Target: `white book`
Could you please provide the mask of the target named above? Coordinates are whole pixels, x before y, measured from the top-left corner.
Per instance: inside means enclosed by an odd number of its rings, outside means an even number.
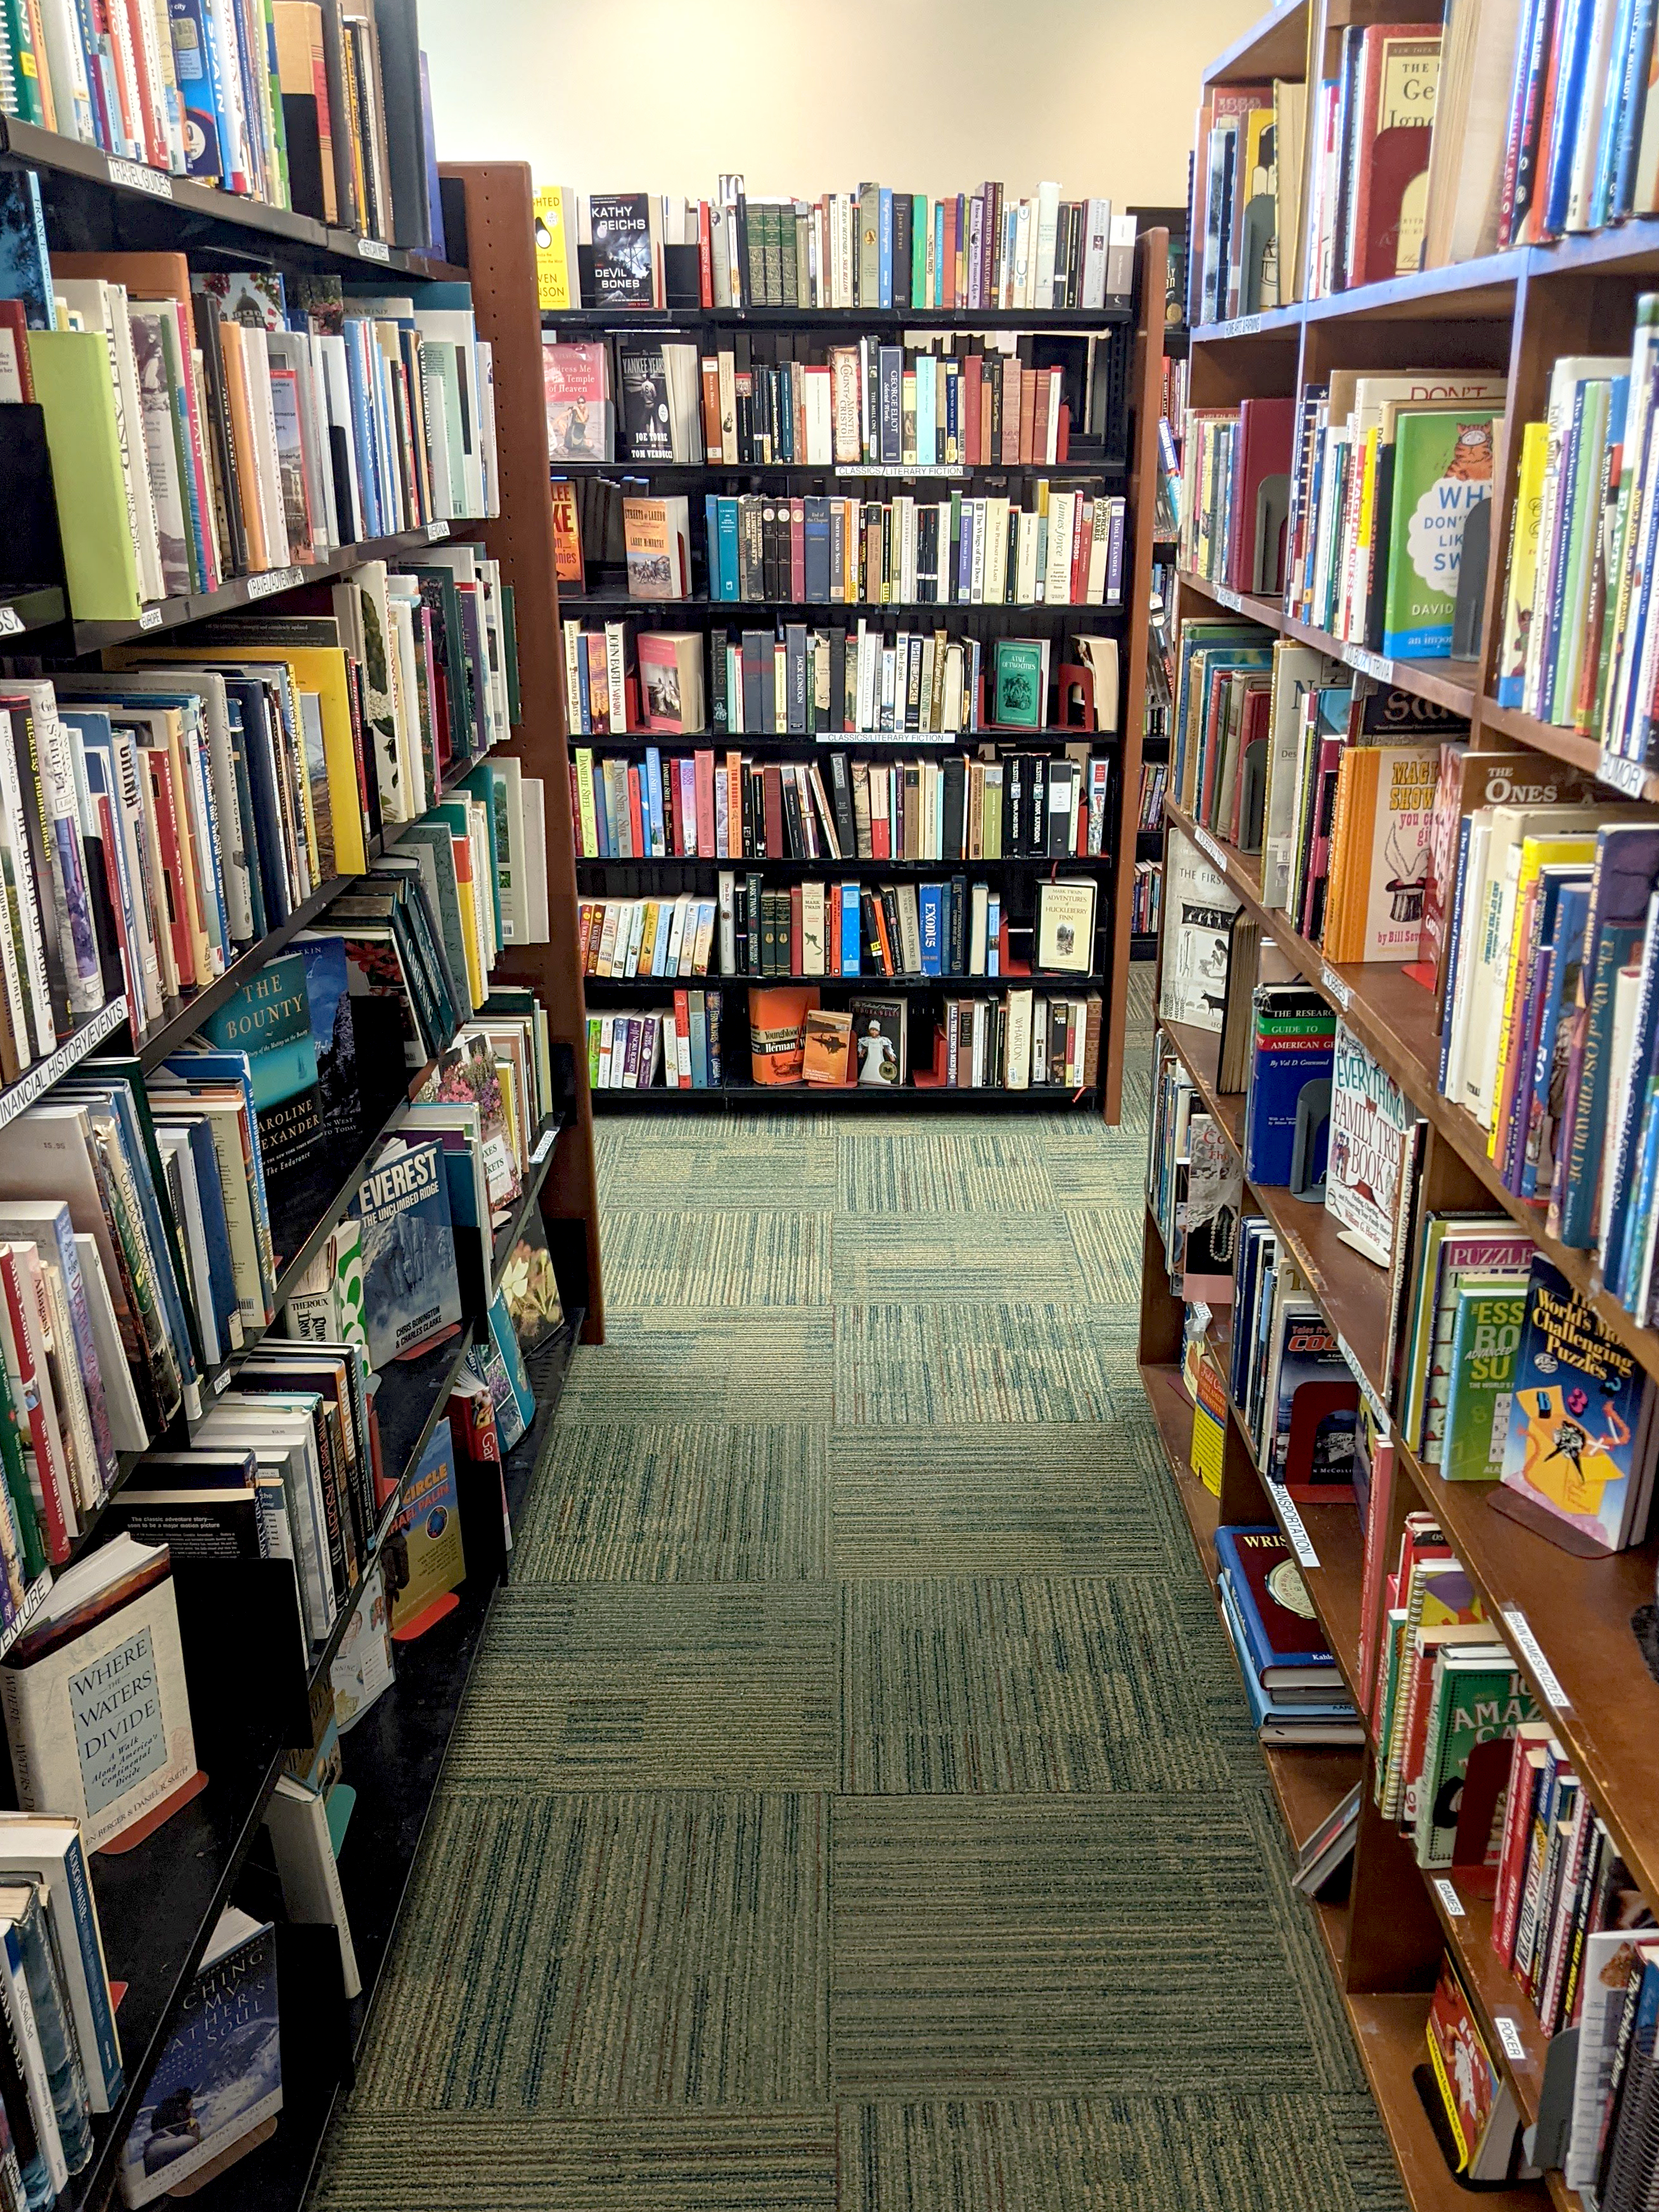
[[[1032,304],[1040,313],[1052,307],[1060,188],[1057,181],[1039,183],[1035,226],[1036,234],[1033,275],[1034,294]]]
[[[36,2138],[52,2183],[53,2203],[69,2179],[37,2020],[28,1992],[19,1933],[10,1911],[0,1911],[0,1996],[9,2024],[10,2039],[22,2079]]]
[[[1091,198],[1086,204],[1085,248],[1082,263],[1080,305],[1085,309],[1099,309],[1104,307],[1109,226],[1111,222],[1110,200]]]
[[[289,1922],[300,1925],[333,1926],[339,1943],[345,1996],[349,2001],[361,1994],[362,1984],[328,1820],[325,1797],[290,1775],[280,1776],[265,1814]]]
[[[112,1437],[118,1451],[143,1451],[151,1441],[139,1407],[125,1352],[100,1249],[92,1236],[76,1231],[76,1242],[92,1326],[94,1344]]]
[[[41,1885],[65,1996],[73,2017],[92,2109],[105,2113],[119,2091],[121,2057],[96,1906],[78,1826],[70,1818],[0,1811],[0,1869],[9,1878],[34,1881]]]

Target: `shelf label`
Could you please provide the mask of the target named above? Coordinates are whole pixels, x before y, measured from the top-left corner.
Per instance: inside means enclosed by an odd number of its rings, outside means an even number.
[[[112,156],[107,159],[108,180],[112,184],[138,191],[163,200],[171,201],[174,198],[173,179],[170,174],[130,160]]]
[[[1307,1569],[1318,1569],[1320,1563],[1296,1505],[1283,1486],[1269,1480],[1267,1486],[1273,1493],[1275,1507],[1298,1565]]]
[[[1242,595],[1228,587],[1219,584],[1208,586],[1210,594],[1217,603],[1234,611],[1243,611],[1243,603]]]
[[[1525,2063],[1527,2057],[1526,2044],[1519,2025],[1513,2015],[1500,2012],[1493,2012],[1494,2026],[1505,2053],[1514,2063]]]
[[[450,538],[450,523],[447,520],[435,520],[426,525],[426,536],[428,542],[434,542]]]
[[[0,635],[17,635],[23,631],[25,626],[15,606],[0,607]]]
[[[233,1377],[234,1370],[228,1362],[212,1376],[212,1386],[216,1395],[222,1393],[228,1388]]]
[[[1437,1876],[1433,1878],[1433,1887],[1449,1916],[1455,1917],[1466,1917],[1464,1906],[1455,1888],[1449,1880]]]
[[[1646,770],[1642,763],[1602,750],[1595,772],[1598,779],[1628,797],[1639,799],[1644,795],[1647,778]]]
[[[1224,876],[1226,870],[1226,863],[1220,848],[1206,830],[1194,826],[1194,838],[1200,850],[1218,871]]]
[[[916,464],[894,465],[836,465],[833,472],[839,480],[867,477],[901,480],[913,478],[963,479],[970,471],[961,463]],[[791,464],[794,466],[810,465],[804,464]]]
[[[56,1084],[64,1074],[126,1021],[128,1009],[125,997],[115,998],[68,1036],[48,1057],[30,1067],[0,1097],[0,1127],[10,1121]]]
[[[142,633],[161,629],[163,622],[163,611],[160,605],[144,607],[139,614],[137,627]]]
[[[1382,684],[1392,684],[1395,680],[1395,666],[1391,659],[1364,647],[1349,645],[1343,648],[1343,656],[1347,665],[1360,673],[1369,676]]]
[[[1382,1437],[1386,1439],[1389,1427],[1388,1413],[1381,1398],[1366,1375],[1356,1354],[1343,1335],[1337,1332],[1337,1344]]]
[[[368,238],[359,238],[356,242],[356,249],[360,258],[390,264],[390,246],[385,242]]]
[[[530,1165],[538,1165],[549,1153],[559,1133],[555,1127],[544,1133],[529,1155]]]
[[[1351,1005],[1352,989],[1328,963],[1322,963],[1322,985],[1327,994],[1332,998],[1345,1013]]]
[[[1571,1710],[1571,1702],[1538,1644],[1524,1613],[1517,1607],[1504,1605],[1500,1607],[1501,1617],[1513,1643],[1526,1662],[1539,1691],[1549,1705],[1559,1711]]]
[[[289,568],[255,574],[246,580],[247,598],[251,600],[275,595],[296,587],[304,580],[299,567]]]

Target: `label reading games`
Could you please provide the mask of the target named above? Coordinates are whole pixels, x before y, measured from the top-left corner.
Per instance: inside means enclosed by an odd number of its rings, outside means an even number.
[[[1317,1569],[1320,1563],[1296,1505],[1285,1488],[1277,1483],[1270,1483],[1275,1508],[1298,1565],[1305,1569]]]
[[[247,579],[246,588],[249,599],[262,599],[297,587],[304,580],[301,571],[296,566],[284,568],[255,574]]]
[[[1639,799],[1644,797],[1646,787],[1646,770],[1640,762],[1604,750],[1600,757],[1595,772],[1598,779],[1630,798]]]
[[[1514,2016],[1496,2011],[1493,2015],[1494,2026],[1505,2053],[1514,2063],[1524,2063],[1527,2056],[1525,2042],[1520,2027]]]
[[[1444,1878],[1437,1876],[1433,1878],[1433,1887],[1449,1916],[1455,1917],[1465,1917],[1465,1910],[1458,1893],[1451,1882]]]
[[[1548,1704],[1558,1710],[1571,1710],[1571,1702],[1538,1644],[1524,1613],[1517,1607],[1504,1604],[1499,1609],[1513,1644],[1525,1662],[1539,1692]]]
[[[128,159],[110,156],[107,161],[107,173],[110,184],[138,191],[163,200],[172,201],[174,196],[172,176]]]

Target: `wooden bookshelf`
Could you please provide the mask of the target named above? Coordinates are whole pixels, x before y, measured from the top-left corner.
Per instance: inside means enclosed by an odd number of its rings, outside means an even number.
[[[172,249],[216,265],[336,270],[349,280],[471,281],[480,334],[495,343],[503,517],[486,526],[452,521],[347,546],[325,561],[228,581],[218,592],[161,601],[130,624],[74,623],[58,589],[1,596],[0,654],[27,651],[47,675],[101,649],[167,632],[176,645],[204,617],[252,605],[283,612],[290,592],[373,559],[407,560],[439,538],[484,536],[514,588],[525,720],[513,732],[526,770],[548,779],[553,941],[498,962],[493,981],[530,983],[547,1006],[555,1059],[555,1110],[538,1132],[520,1203],[482,1255],[486,1291],[494,1291],[515,1237],[538,1212],[545,1219],[568,1322],[534,1360],[538,1422],[507,1469],[511,1508],[520,1505],[579,1335],[603,1334],[597,1211],[568,838],[568,780],[557,700],[556,626],[538,325],[507,294],[521,272],[502,264],[490,226],[522,222],[524,268],[531,264],[528,171],[511,170],[503,201],[495,171],[453,173],[444,201],[453,243],[471,267],[362,241],[294,214],[110,159],[97,149],[0,118],[0,166],[27,165],[40,174],[49,244],[55,249]],[[292,2091],[274,2138],[200,2193],[203,2207],[300,2209],[334,2096],[360,2048],[416,1851],[495,1589],[508,1571],[502,1520],[503,1470],[458,1468],[468,1571],[458,1613],[425,1639],[399,1650],[398,1680],[351,1739],[347,1765],[359,1802],[340,1863],[366,1992],[347,2009],[326,1976],[308,1990],[303,1930],[282,1930],[285,2069]],[[293,1698],[324,1684],[370,1577],[365,1575],[303,1668],[264,1610],[223,1624],[241,1705],[232,1726],[191,1682],[205,1790],[131,1852],[90,1862],[111,1976],[125,1989],[118,2016],[127,2085],[114,2112],[93,2120],[94,2158],[59,2198],[60,2212],[89,2212],[109,2203],[127,2130],[222,1908],[258,1882],[264,1810],[291,1748],[303,1747]],[[187,1042],[208,1016],[358,881],[344,876],[323,884],[210,986],[169,1006],[161,1024],[133,1046],[125,999],[114,998],[0,1096],[3,1126],[95,1052],[131,1050],[146,1073]],[[471,1316],[445,1340],[386,1375],[377,1401],[382,1469],[393,1486],[368,1550],[377,1554],[476,1338]],[[403,1073],[273,1226],[280,1309],[407,1103]],[[258,1338],[203,1379],[210,1403]],[[367,839],[370,867],[398,841],[399,823]],[[88,1516],[76,1553],[99,1540],[100,1512]],[[527,432],[512,396],[533,381]],[[181,1419],[163,1442],[183,1447],[190,1426]],[[536,550],[535,520],[545,520],[545,558]],[[117,1489],[141,1455],[123,1454]]]
[[[1120,731],[984,729],[947,735],[861,734],[837,738],[686,736],[770,758],[822,759],[831,745],[855,756],[879,749],[884,757],[1083,742],[1113,763],[1103,854],[1066,858],[1064,872],[1100,878],[1096,951],[1090,976],[823,976],[794,980],[830,988],[922,999],[917,1019],[927,1020],[927,995],[1000,995],[1012,983],[1064,995],[1096,989],[1103,994],[1098,1082],[1085,1090],[971,1091],[914,1081],[874,1095],[902,1112],[925,1100],[976,1111],[1090,1104],[1115,1123],[1121,1108],[1123,1016],[1129,958],[1151,941],[1129,931],[1138,831],[1140,740],[1136,718],[1145,675],[1164,294],[1163,232],[1138,241],[1134,303],[1069,311],[702,309],[550,311],[539,319],[547,337],[752,329],[822,332],[1009,330],[1098,337],[1121,352],[1120,393],[1100,439],[1055,465],[904,466],[550,462],[552,476],[659,478],[672,490],[786,483],[792,490],[855,491],[860,483],[940,487],[1093,478],[1128,500],[1121,595],[1119,605],[741,601],[713,599],[704,591],[675,602],[630,599],[624,583],[592,576],[559,595],[560,616],[594,620],[658,612],[690,627],[785,617],[878,623],[915,617],[983,638],[1073,627],[1116,634],[1120,650]],[[666,888],[712,893],[720,868],[778,884],[811,878],[940,878],[957,873],[1031,888],[1053,861],[1036,858],[922,862],[781,859],[760,861],[575,858],[574,872],[584,897],[640,896]],[[857,1093],[745,1083],[731,1075],[715,1089],[601,1090],[593,1097],[599,1111],[673,1110],[740,1102],[751,1106],[846,1102]],[[681,986],[721,992],[726,1067],[746,1064],[746,990],[790,979],[717,974],[675,979]],[[587,977],[587,993],[600,1011],[672,998],[672,981]],[[648,743],[672,751],[679,736],[569,733],[568,745],[639,757]]]
[[[1477,748],[1524,746],[1583,770],[1601,768],[1595,742],[1497,703],[1494,695],[1519,422],[1539,416],[1553,359],[1578,351],[1616,352],[1628,342],[1637,295],[1659,280],[1659,220],[1649,219],[1191,330],[1189,404],[1196,410],[1297,393],[1337,368],[1383,371],[1420,363],[1504,371],[1510,383],[1508,435],[1498,441],[1491,556],[1480,647],[1471,659],[1394,659],[1289,617],[1278,602],[1177,572],[1176,623],[1232,613],[1468,720]],[[1632,1612],[1654,1595],[1659,1538],[1608,1559],[1573,1558],[1490,1504],[1492,1485],[1443,1483],[1395,1434],[1394,1509],[1382,1540],[1391,1555],[1407,1510],[1435,1514],[1648,1898],[1659,1900],[1659,1692],[1629,1627]],[[1418,2212],[1469,2201],[1446,2167],[1411,2075],[1425,2057],[1424,2020],[1442,1951],[1450,1952],[1525,2120],[1536,2118],[1548,2044],[1528,1997],[1491,1948],[1492,1905],[1454,1877],[1419,1869],[1409,1844],[1370,1802],[1371,1742],[1346,1773],[1365,1784],[1348,1898],[1315,1908],[1318,1928],[1410,2202]],[[1297,975],[1333,1006],[1427,1122],[1424,1183],[1436,1208],[1491,1212],[1520,1224],[1650,1376],[1659,1376],[1659,1332],[1645,1328],[1602,1291],[1595,1259],[1549,1237],[1541,1208],[1506,1190],[1476,1121],[1439,1092],[1440,1030],[1434,995],[1392,963],[1331,963],[1284,911],[1263,904],[1261,861],[1204,828],[1171,793],[1166,828],[1196,845]],[[1219,1498],[1199,1485],[1188,1464],[1193,1410],[1180,1376],[1182,1305],[1172,1297],[1158,1222],[1148,1207],[1141,1325],[1141,1370],[1178,1498],[1212,1583],[1217,1525],[1274,1522],[1317,1557],[1303,1574],[1330,1647],[1351,1682],[1362,1624],[1363,1530],[1352,1505],[1304,1506],[1291,1526],[1282,1492],[1259,1476],[1239,1410],[1230,1401]],[[1387,1274],[1343,1243],[1321,1206],[1245,1180],[1245,1210],[1267,1218],[1305,1277],[1365,1397],[1386,1411],[1391,1400]],[[1397,21],[1382,0],[1295,0],[1263,18],[1204,74],[1208,85],[1331,75],[1332,43],[1346,23]],[[1243,1097],[1218,1091],[1218,1036],[1164,1022],[1159,1030],[1243,1167]],[[1328,1753],[1263,1751],[1292,1843],[1311,1830],[1344,1769],[1316,1765]],[[1556,2170],[1539,2184],[1483,2194],[1496,2207],[1580,2204]],[[1607,787],[1659,799],[1659,775],[1635,775],[1617,764]]]

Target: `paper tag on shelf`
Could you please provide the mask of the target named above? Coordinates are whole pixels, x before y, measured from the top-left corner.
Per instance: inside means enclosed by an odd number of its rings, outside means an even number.
[[[1389,1416],[1381,1398],[1365,1373],[1357,1356],[1340,1331],[1337,1335],[1338,1346],[1382,1435],[1386,1437],[1389,1432]]]
[[[227,1364],[220,1369],[212,1377],[213,1389],[216,1394],[222,1393],[228,1386],[233,1378],[234,1370]]]
[[[544,1133],[529,1155],[529,1159],[532,1165],[538,1164],[547,1155],[556,1139],[558,1129],[551,1129]]]
[[[390,247],[386,242],[367,238],[358,238],[356,247],[360,257],[378,262],[390,264]]]
[[[0,607],[0,635],[20,635],[24,629],[23,621],[13,606]]]
[[[1343,657],[1348,665],[1358,672],[1366,675],[1384,684],[1392,684],[1395,680],[1395,668],[1392,660],[1376,653],[1358,646],[1347,645],[1343,649]]]
[[[1595,771],[1599,780],[1629,797],[1640,799],[1644,794],[1648,773],[1643,763],[1603,750]]]
[[[1514,2016],[1500,2012],[1493,2012],[1493,2022],[1499,2039],[1506,2054],[1513,2063],[1524,2063],[1527,2057],[1526,2044],[1520,2027]]]
[[[1273,1495],[1274,1504],[1298,1565],[1305,1568],[1318,1569],[1320,1563],[1296,1505],[1283,1486],[1271,1482],[1267,1485]]]
[[[1242,595],[1228,587],[1218,583],[1208,586],[1211,595],[1218,604],[1235,611],[1242,611],[1243,604]]]
[[[1349,1009],[1352,999],[1352,989],[1328,963],[1322,963],[1322,981],[1324,990],[1345,1013]]]
[[[297,586],[303,581],[301,572],[296,566],[281,569],[256,573],[246,579],[247,597],[251,599],[257,599],[283,592]]]
[[[1258,313],[1234,319],[1227,327],[1227,335],[1237,337],[1244,337],[1259,334],[1261,327],[1261,317]]]
[[[1224,876],[1226,868],[1225,860],[1220,848],[1206,830],[1194,826],[1194,838],[1200,849],[1216,869]]]
[[[428,543],[447,538],[450,535],[450,523],[447,520],[435,520],[426,525],[426,534]]]
[[[1457,1891],[1449,1880],[1437,1876],[1433,1878],[1433,1887],[1449,1916],[1455,1917],[1465,1917],[1465,1909]]]
[[[109,183],[136,190],[161,199],[172,201],[174,196],[172,175],[126,159],[111,156],[106,161]]]
[[[1504,1605],[1500,1607],[1501,1617],[1513,1643],[1526,1662],[1538,1689],[1547,1703],[1559,1710],[1571,1710],[1571,1703],[1538,1643],[1524,1613],[1517,1607]]]
[[[163,611],[160,605],[150,605],[141,610],[137,625],[141,633],[158,629],[163,626]]]

